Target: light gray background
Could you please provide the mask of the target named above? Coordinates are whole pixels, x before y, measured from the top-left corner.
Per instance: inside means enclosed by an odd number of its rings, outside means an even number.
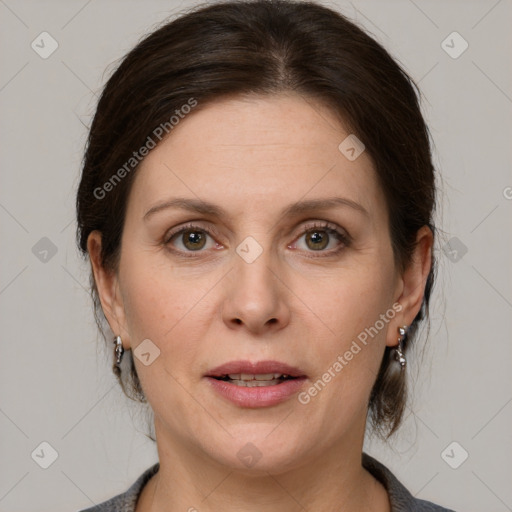
[[[74,203],[84,142],[99,88],[105,83],[107,66],[125,54],[154,24],[196,2],[88,0],[58,1],[0,0],[1,75],[0,82],[1,178],[0,201],[1,242],[0,298],[1,312],[0,409],[0,511],[39,511],[70,512],[97,503],[125,490],[157,458],[154,446],[143,434],[145,426],[118,388],[103,349],[94,324],[87,288],[89,267],[79,260],[74,244]],[[439,215],[444,234],[436,247],[440,268],[433,304],[431,338],[419,364],[411,357],[410,374],[419,375],[408,417],[396,440],[388,446],[370,440],[365,449],[385,463],[415,495],[461,511],[512,511],[512,420],[511,353],[512,304],[511,269],[512,185],[510,145],[512,140],[511,1],[326,1],[370,31],[405,67],[420,86],[427,100],[422,104],[436,145],[435,162],[443,177]],[[49,32],[60,46],[48,59],[42,59],[30,46],[43,30]],[[455,60],[446,53],[440,43],[455,30],[469,43],[469,48]],[[31,455],[46,440],[59,454],[49,469],[42,469]],[[456,236],[468,251],[455,261],[442,248]],[[42,237],[48,237],[58,250],[54,256],[31,251]],[[447,465],[460,462],[464,448],[470,456],[456,470]],[[455,440],[455,449],[443,457],[443,450]]]

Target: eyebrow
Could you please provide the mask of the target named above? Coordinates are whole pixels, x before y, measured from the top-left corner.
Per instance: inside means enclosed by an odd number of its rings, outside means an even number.
[[[219,218],[223,216],[228,217],[228,213],[221,207],[213,203],[204,200],[185,198],[174,198],[157,204],[149,209],[144,215],[144,222],[150,217],[160,211],[173,208],[186,210],[191,212],[214,216]],[[300,201],[292,204],[288,206],[281,211],[281,216],[289,217],[318,210],[325,210],[343,206],[351,208],[369,217],[368,211],[360,204],[347,198],[337,197],[326,198]]]

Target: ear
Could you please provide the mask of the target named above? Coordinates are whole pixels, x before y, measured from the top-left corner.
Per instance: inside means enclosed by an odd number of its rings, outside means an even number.
[[[130,348],[130,342],[127,329],[126,318],[122,297],[119,288],[118,276],[115,272],[105,269],[101,263],[102,236],[100,231],[96,230],[89,234],[87,242],[88,251],[101,305],[106,318],[113,333],[121,336],[124,349]]]
[[[416,241],[416,245],[412,255],[410,263],[400,277],[397,286],[397,292],[398,296],[395,301],[401,305],[402,309],[395,317],[394,322],[388,330],[386,344],[393,347],[397,345],[398,336],[398,327],[404,325],[410,325],[420,310],[423,300],[427,278],[431,268],[432,259],[433,234],[429,226],[424,226],[418,230]]]

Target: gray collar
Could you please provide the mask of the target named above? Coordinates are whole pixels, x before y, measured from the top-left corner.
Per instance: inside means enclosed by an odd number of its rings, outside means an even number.
[[[402,485],[389,469],[375,459],[363,452],[362,457],[362,465],[367,470],[378,480],[379,480],[388,492],[391,508],[391,512],[455,512],[452,510],[446,509],[427,501],[417,499]],[[159,469],[159,463],[158,462],[149,468],[131,485],[127,491],[116,496],[107,501],[93,507],[81,510],[78,512],[134,512],[137,500],[143,488],[148,481]]]

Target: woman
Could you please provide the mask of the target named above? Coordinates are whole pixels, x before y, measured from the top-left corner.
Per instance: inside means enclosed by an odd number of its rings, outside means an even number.
[[[91,128],[77,200],[79,248],[90,257],[93,294],[100,324],[103,313],[114,336],[114,370],[127,395],[152,407],[159,460],[124,493],[87,511],[119,510],[140,512],[175,511],[412,511],[448,510],[413,497],[386,467],[362,451],[366,424],[387,438],[399,427],[406,400],[406,359],[420,323],[427,314],[435,267],[433,256],[435,185],[428,130],[422,117],[412,80],[378,43],[338,13],[313,3],[282,1],[232,2],[199,8],[163,26],[136,45],[106,84]]]

